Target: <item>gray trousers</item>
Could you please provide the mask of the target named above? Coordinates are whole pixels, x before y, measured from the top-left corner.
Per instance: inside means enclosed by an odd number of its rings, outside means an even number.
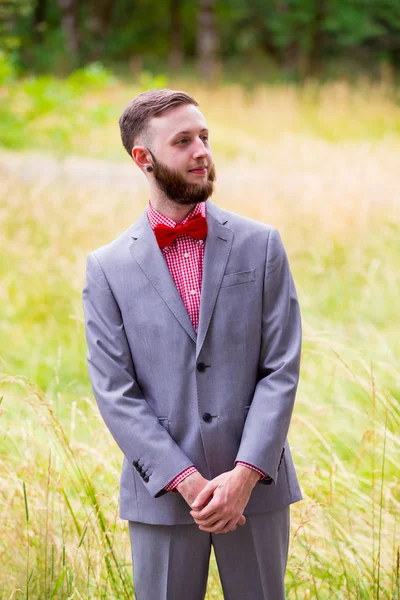
[[[135,596],[136,600],[204,600],[206,593],[211,545],[213,546],[225,600],[285,600],[284,581],[288,553],[290,506],[266,513],[247,516],[246,524],[229,533],[215,534],[201,531],[196,524],[168,526],[164,525],[152,525],[129,521],[132,555]]]

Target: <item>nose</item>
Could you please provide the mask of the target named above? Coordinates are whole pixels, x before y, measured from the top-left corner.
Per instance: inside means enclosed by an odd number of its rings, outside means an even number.
[[[197,138],[195,143],[194,145],[193,158],[196,159],[205,157],[209,155],[209,151],[206,147],[202,139],[201,138]]]

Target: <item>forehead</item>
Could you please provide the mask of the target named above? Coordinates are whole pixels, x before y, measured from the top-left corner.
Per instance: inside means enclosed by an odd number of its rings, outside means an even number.
[[[197,132],[207,127],[204,116],[196,106],[189,104],[176,107],[158,116],[152,118],[149,125],[153,139],[155,138],[166,141],[182,131]]]

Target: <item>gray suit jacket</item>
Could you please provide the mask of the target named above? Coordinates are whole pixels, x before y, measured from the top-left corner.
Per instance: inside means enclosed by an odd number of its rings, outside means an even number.
[[[111,243],[91,253],[87,261],[87,278],[83,292],[88,368],[93,391],[103,418],[124,455],[120,489],[120,515],[122,519],[155,524],[181,524],[194,522],[182,495],[165,492],[164,488],[176,475],[193,463],[207,480],[232,469],[236,459],[250,463],[272,476],[271,486],[265,480],[256,484],[244,514],[262,513],[301,500],[301,495],[287,439],[298,381],[301,345],[301,318],[295,289],[286,254],[278,232],[275,228],[221,209],[207,200],[208,235],[206,239],[199,325],[197,336],[174,283],[147,218],[147,208],[136,223]]]

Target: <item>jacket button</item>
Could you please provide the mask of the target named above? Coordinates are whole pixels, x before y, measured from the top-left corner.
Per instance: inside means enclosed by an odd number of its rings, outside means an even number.
[[[150,480],[149,479],[148,475],[145,475],[144,478],[143,478],[146,483]]]
[[[200,362],[197,366],[197,370],[200,372],[204,372],[206,368],[206,365],[202,362]]]
[[[210,422],[212,419],[212,415],[209,413],[207,412],[203,414],[203,417],[202,417],[205,422]]]
[[[136,469],[138,466],[138,461],[134,460],[136,461],[133,461],[133,465]]]

